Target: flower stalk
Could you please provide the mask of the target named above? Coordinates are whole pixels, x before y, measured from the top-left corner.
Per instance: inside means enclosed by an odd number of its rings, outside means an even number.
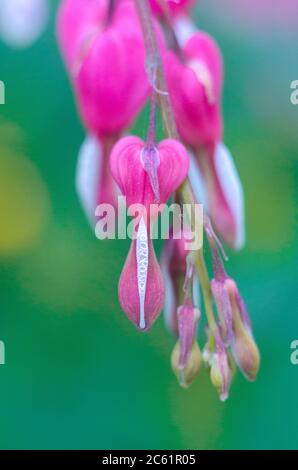
[[[163,125],[168,138],[180,140],[174,117],[174,115],[168,90],[166,78],[164,71],[158,42],[152,19],[152,16],[148,0],[134,0],[138,14],[143,33],[145,46],[147,69],[150,81],[158,96],[161,112]],[[202,251],[202,248],[194,254],[195,260],[195,265],[198,272],[200,282],[204,301],[207,319],[210,329],[215,332],[217,329],[215,317],[213,310],[210,282]],[[180,186],[177,191],[178,197],[187,207],[192,207],[191,211],[195,210],[195,204],[197,204],[189,181],[187,178]],[[201,227],[195,226],[196,218],[189,212],[188,217],[193,233],[199,233]]]

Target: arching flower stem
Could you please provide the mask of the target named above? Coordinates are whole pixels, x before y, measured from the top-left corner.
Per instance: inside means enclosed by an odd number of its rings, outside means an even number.
[[[134,1],[139,18],[143,33],[146,53],[146,63],[148,75],[153,88],[157,93],[162,116],[163,125],[168,138],[179,140],[179,136],[176,125],[168,89],[157,38],[152,20],[152,16],[148,0],[134,0]],[[209,277],[204,258],[202,248],[194,253],[194,261],[199,276],[204,302],[207,320],[211,331],[215,334],[218,329],[213,309],[213,301]],[[196,200],[188,179],[186,179],[177,191],[180,201],[188,207],[192,207],[191,212],[195,209]],[[201,227],[196,227],[197,220],[190,212],[188,215],[193,233],[199,233]]]

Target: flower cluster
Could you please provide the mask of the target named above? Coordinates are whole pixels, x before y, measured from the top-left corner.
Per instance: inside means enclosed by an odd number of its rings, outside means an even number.
[[[218,45],[212,37],[196,28],[191,19],[191,9],[197,2],[190,0],[61,0],[57,23],[58,39],[63,58],[72,84],[80,116],[86,131],[86,139],[79,153],[76,182],[79,198],[89,220],[94,225],[96,207],[102,203],[116,204],[119,191],[125,196],[128,214],[132,215],[132,207],[138,207],[138,218],[133,221],[135,234],[119,281],[119,299],[123,310],[137,329],[146,332],[164,309],[166,324],[177,340],[172,356],[172,367],[182,387],[188,387],[199,372],[202,362],[209,368],[211,381],[223,401],[227,398],[232,377],[236,364],[248,379],[254,380],[259,369],[259,353],[253,337],[249,318],[236,284],[226,273],[223,260],[225,256],[220,239],[236,250],[244,244],[244,219],[242,187],[231,154],[223,143],[223,125],[221,105],[223,74],[223,60]],[[203,223],[213,262],[213,280],[209,280],[202,248],[192,250],[185,248],[189,233],[199,229],[190,216],[178,238],[172,229],[165,244],[160,268],[154,249],[151,230],[164,206],[172,197],[178,205],[203,203],[205,213]],[[134,136],[126,134],[148,100],[151,106],[147,137]],[[197,336],[201,312],[205,311],[207,342],[201,354]],[[156,136],[157,108],[161,110],[165,139],[157,143]],[[150,211],[152,204],[157,209]]]

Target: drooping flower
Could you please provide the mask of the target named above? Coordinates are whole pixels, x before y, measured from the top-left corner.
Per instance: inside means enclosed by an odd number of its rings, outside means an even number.
[[[149,95],[150,86],[144,66],[145,56],[143,39],[133,3],[129,1],[119,3],[109,25],[95,36],[91,46],[82,63],[74,81],[74,85],[82,118],[87,128],[100,136],[120,135],[131,124],[141,109]]]
[[[147,144],[138,137],[132,136],[122,138],[118,141],[112,151],[110,159],[111,172],[122,193],[126,198],[128,208],[135,204],[142,204],[144,213],[149,217],[156,217],[159,211],[157,205],[166,203],[169,198],[185,179],[187,175],[189,166],[189,159],[188,154],[184,146],[177,141],[169,139],[161,141],[159,144]]]
[[[122,193],[126,198],[126,203],[129,215],[135,215],[131,208],[138,204],[138,221],[136,222],[137,236],[133,242],[127,259],[123,269],[119,284],[119,298],[123,309],[136,326],[144,330],[148,329],[161,311],[164,298],[164,291],[161,273],[155,255],[150,235],[150,227],[160,210],[159,204],[165,204],[169,198],[184,180],[187,175],[189,163],[188,155],[184,147],[178,142],[174,140],[165,140],[156,145],[146,143],[137,137],[128,136],[117,142],[112,151],[110,159],[111,172]]]
[[[81,117],[88,134],[94,136],[91,140],[87,137],[87,144],[82,147],[77,168],[77,189],[83,207],[87,212],[88,218],[94,220],[96,206],[101,203],[108,203],[116,206],[116,191],[112,180],[108,163],[109,153],[114,143],[134,119],[147,99],[149,92],[149,84],[144,66],[145,55],[144,50],[144,42],[133,2],[129,0],[118,1],[111,10],[112,3],[107,0],[64,0],[60,6],[57,24],[58,37],[63,57],[72,81]],[[88,188],[85,183],[91,179],[92,183]]]
[[[222,61],[220,52],[214,40],[205,33],[194,31],[194,27],[187,14],[188,9],[194,2],[190,0],[150,0],[156,15],[154,19],[147,1],[118,0],[62,0],[58,23],[58,35],[62,52],[74,89],[81,118],[88,135],[80,152],[77,170],[77,189],[84,209],[93,224],[96,206],[104,201],[115,205],[116,183],[125,197],[129,215],[134,217],[132,223],[134,237],[122,271],[118,288],[120,304],[130,321],[141,331],[147,331],[158,317],[164,304],[165,289],[160,268],[153,248],[151,228],[168,200],[173,195],[178,207],[186,201],[191,200],[191,212],[187,213],[189,219],[196,210],[193,190],[186,179],[189,167],[189,158],[185,147],[176,140],[168,139],[156,144],[156,107],[160,105],[164,128],[170,136],[177,135],[176,124],[184,142],[190,147],[195,162],[190,171],[190,181],[194,181],[198,202],[204,202],[215,227],[227,243],[237,248],[243,243],[243,201],[241,185],[230,154],[222,143],[223,126],[221,113]],[[186,249],[183,236],[179,241],[172,239],[166,244],[164,262],[167,281],[166,288],[171,287],[173,294],[167,324],[177,339],[171,358],[172,367],[182,387],[188,387],[200,370],[201,354],[197,339],[197,332],[200,314],[195,292],[196,273],[200,279],[207,321],[208,341],[202,357],[210,369],[210,378],[223,401],[228,397],[234,363],[232,355],[247,378],[253,381],[259,368],[259,353],[253,338],[247,313],[235,283],[227,275],[216,257],[214,248],[221,245],[206,214],[202,220],[212,251],[214,266],[214,278],[210,283],[201,247]],[[151,108],[147,142],[132,136],[122,138],[148,98],[151,93]],[[156,24],[163,22],[169,44],[175,52],[166,51],[162,35]],[[189,226],[198,228],[198,223],[188,220]],[[167,80],[164,80],[162,61],[165,66]],[[213,312],[214,302],[219,314]],[[174,120],[170,103],[174,106]],[[169,82],[170,100],[167,88]]]
[[[202,32],[198,32],[189,36],[182,47],[180,57],[173,52],[166,52],[164,59],[175,116],[179,131],[184,141],[192,148],[196,158],[196,165],[192,167],[190,176],[192,180],[199,179],[194,173],[200,173],[206,200],[206,208],[212,219],[214,225],[218,232],[228,244],[237,249],[241,248],[244,242],[244,222],[243,195],[240,180],[230,153],[222,143],[223,128],[221,110],[221,96],[223,71],[221,54],[215,41],[208,35]]]
[[[170,93],[175,115],[175,119],[181,136],[185,142],[193,148],[206,147],[221,140],[222,134],[221,99],[222,77],[222,60],[220,52],[216,43],[207,33],[197,32],[191,36],[183,47],[181,53],[183,61],[173,51],[168,51],[163,55]]]
[[[38,39],[45,29],[49,18],[49,4],[48,0],[1,0],[0,5],[0,38],[4,40],[9,45],[13,47],[21,48],[30,46]]]

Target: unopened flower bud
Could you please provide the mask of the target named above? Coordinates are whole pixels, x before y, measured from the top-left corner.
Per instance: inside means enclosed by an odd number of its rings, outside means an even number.
[[[181,352],[181,345],[179,339],[172,353],[171,361],[173,370],[176,375],[180,385],[184,388],[189,387],[197,375],[200,369],[201,365],[201,353],[197,342],[193,340],[192,346],[190,350],[186,364],[184,366],[180,364]]]
[[[232,376],[232,371],[230,366],[228,352],[226,351],[224,343],[218,330],[214,335],[210,333],[208,343],[204,349],[203,356],[204,363],[210,368],[210,376],[211,382],[216,389],[222,402],[225,401],[229,395],[229,390],[231,382]]]
[[[236,326],[237,320],[234,324],[235,332],[235,336],[234,341],[232,345],[232,349],[233,355],[236,361],[238,366],[242,371],[246,378],[251,381],[255,381],[260,365],[260,354],[257,346],[251,333],[245,329],[243,324],[240,322]]]
[[[226,279],[216,279],[216,278],[211,281],[211,288],[212,292],[216,305],[220,320],[220,327],[222,336],[225,343],[229,345],[231,344],[233,338],[232,319],[232,310],[229,295],[226,289]]]
[[[201,364],[201,355],[196,338],[198,321],[200,317],[200,312],[193,305],[192,301],[188,299],[185,304],[179,307],[177,312],[178,324],[178,331],[179,339],[172,353],[172,366],[175,373],[181,386],[186,387],[190,385],[195,376],[198,372]]]
[[[180,352],[179,365],[184,368],[187,364],[190,352],[191,352],[193,342],[196,341],[196,337],[198,321],[200,317],[200,313],[198,309],[195,308],[190,300],[187,300],[185,304],[179,307],[177,312],[178,320],[178,328],[180,344]]]
[[[190,286],[189,283],[194,284],[196,280],[193,277],[193,272],[188,272],[190,271],[187,260],[189,250],[186,249],[188,241],[191,237],[190,231],[184,229],[182,233],[178,234],[180,237],[174,238],[173,230],[171,230],[169,238],[165,241],[161,263],[161,267],[165,283],[165,301],[164,312],[166,327],[176,336],[178,336],[178,320],[177,311],[179,306],[184,304],[186,289],[195,286]],[[196,286],[198,291],[199,290],[198,286]]]
[[[231,279],[226,280],[226,288],[230,298],[233,322],[233,331],[234,333],[231,347],[234,358],[237,364],[247,379],[252,381],[256,379],[260,364],[260,353],[253,337],[250,322],[245,305],[240,295],[236,283]]]
[[[229,390],[231,381],[231,371],[228,359],[228,355],[226,351],[222,342],[218,343],[218,338],[216,344],[216,351],[212,359],[210,374],[211,381],[218,393],[221,400],[224,401],[228,398],[229,394]]]

